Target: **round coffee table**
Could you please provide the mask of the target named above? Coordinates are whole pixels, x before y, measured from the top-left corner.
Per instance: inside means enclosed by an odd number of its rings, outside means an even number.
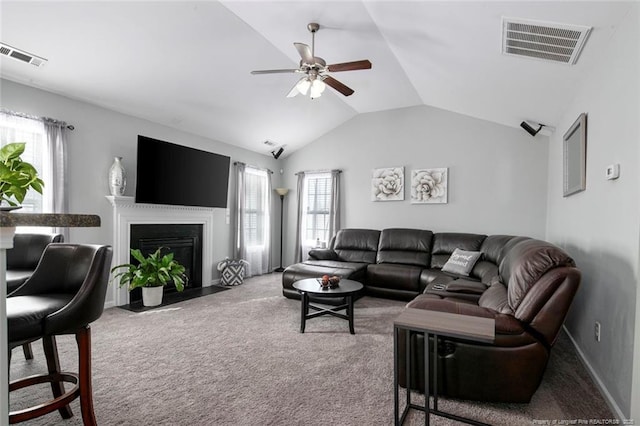
[[[353,322],[354,313],[353,304],[353,295],[363,289],[363,285],[356,281],[345,279],[340,280],[338,287],[323,289],[317,278],[311,278],[297,281],[291,285],[301,294],[301,323],[300,332],[304,334],[306,320],[324,315],[330,315],[350,321],[349,322],[350,334],[355,334]],[[309,300],[310,296],[315,298],[330,297],[344,297],[346,303],[338,306],[327,308],[322,307],[312,304]],[[347,314],[336,312],[345,309]],[[310,314],[309,311],[310,308],[316,311]]]

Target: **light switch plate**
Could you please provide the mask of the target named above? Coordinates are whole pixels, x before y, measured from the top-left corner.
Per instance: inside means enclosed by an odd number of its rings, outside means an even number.
[[[618,164],[612,164],[606,167],[606,178],[609,180],[617,179],[619,176],[619,171],[620,165]]]

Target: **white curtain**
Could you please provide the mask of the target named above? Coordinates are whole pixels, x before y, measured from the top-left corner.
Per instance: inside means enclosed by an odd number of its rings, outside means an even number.
[[[303,247],[304,241],[303,219],[304,211],[304,194],[305,172],[299,172],[298,175],[296,197],[297,195],[297,221],[295,243],[296,241],[294,257],[294,262],[301,262],[303,259],[303,251],[305,254],[306,259],[306,253]]]
[[[327,245],[331,239],[337,232],[340,228],[340,178],[341,170],[331,170],[331,187],[332,189],[330,205],[329,232]]]
[[[235,166],[235,174],[236,186],[235,197],[234,258],[246,260],[249,264],[245,270],[247,277],[271,272],[271,195],[272,190],[270,172],[267,170],[255,168],[236,161]]]
[[[49,166],[48,168],[51,172],[50,179],[50,184],[51,208],[52,213],[68,213],[68,185],[66,175],[67,166],[66,143],[66,139],[67,128],[66,123],[61,123],[57,121],[48,119],[44,119],[44,124],[45,134],[47,142]],[[69,241],[68,228],[54,228],[54,232],[64,234],[64,241]]]

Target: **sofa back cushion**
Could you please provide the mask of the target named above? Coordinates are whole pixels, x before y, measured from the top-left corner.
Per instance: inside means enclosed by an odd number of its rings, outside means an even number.
[[[499,275],[498,267],[508,250],[516,243],[529,238],[527,237],[517,237],[506,235],[493,235],[487,237],[482,243],[480,250],[482,253],[482,258],[476,264],[470,275],[471,277],[476,278],[489,286],[493,279]]]
[[[566,266],[575,267],[575,262],[566,252],[558,247],[543,241],[532,239],[527,239],[516,243],[506,254],[499,268],[501,282],[507,286],[509,307],[515,312],[529,291],[545,273],[554,268]]]
[[[431,256],[431,268],[442,268],[456,248],[468,251],[479,251],[487,235],[463,233],[435,233],[433,237],[433,246]]]
[[[362,229],[341,229],[336,235],[333,248],[337,255],[339,260],[351,262],[375,263],[380,235],[380,231],[376,230]]]
[[[404,229],[394,228],[396,229],[386,229],[381,232],[377,256],[377,263],[385,263],[402,264],[418,266],[427,268],[430,265],[431,255],[430,251],[432,242],[433,234],[430,230]]]

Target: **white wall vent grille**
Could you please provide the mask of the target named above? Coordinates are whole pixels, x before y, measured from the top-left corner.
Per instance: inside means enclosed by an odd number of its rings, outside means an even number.
[[[27,63],[31,64],[37,67],[43,66],[47,61],[47,59],[34,55],[22,50],[15,48],[4,43],[0,43],[0,54]]]
[[[516,18],[502,17],[502,53],[508,55],[521,56],[564,63],[572,65],[576,63],[592,27],[535,21]]]

